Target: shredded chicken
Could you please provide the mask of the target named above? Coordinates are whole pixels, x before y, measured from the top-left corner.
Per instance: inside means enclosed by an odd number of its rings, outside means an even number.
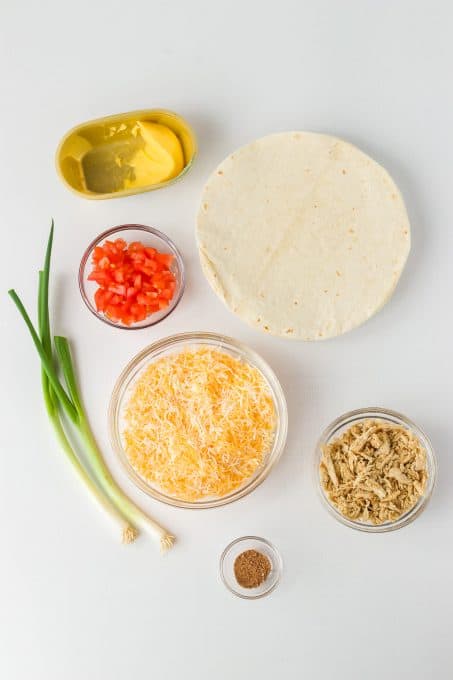
[[[426,451],[421,443],[409,429],[380,420],[364,420],[353,425],[332,442],[324,447],[320,468],[320,477],[322,486],[330,502],[347,518],[370,523],[376,525],[395,520],[411,509],[423,494],[426,486],[427,474]]]

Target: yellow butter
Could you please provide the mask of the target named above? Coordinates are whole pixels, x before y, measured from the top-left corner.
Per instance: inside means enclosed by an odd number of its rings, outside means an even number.
[[[182,146],[176,134],[166,126],[157,123],[137,121],[137,137],[143,141],[144,146],[138,149],[128,161],[131,172],[131,177],[126,179],[124,183],[125,188],[145,186],[166,181],[179,175],[184,167],[184,159]]]
[[[81,124],[69,131],[60,142],[56,157],[57,169],[66,186],[85,198],[100,199],[130,195],[159,188],[170,184],[190,168],[196,153],[196,140],[192,129],[181,116],[163,109],[149,109],[110,116]]]

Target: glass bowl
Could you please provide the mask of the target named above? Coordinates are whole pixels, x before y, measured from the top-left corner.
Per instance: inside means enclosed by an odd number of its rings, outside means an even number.
[[[437,473],[437,465],[433,447],[427,435],[414,423],[404,415],[387,409],[376,407],[369,407],[348,412],[338,418],[325,429],[320,438],[316,447],[314,471],[316,485],[323,505],[336,520],[351,528],[372,533],[381,533],[396,530],[409,524],[424,510],[431,496],[435,484]],[[322,454],[322,448],[337,438],[347,429],[356,423],[368,419],[377,419],[400,426],[412,432],[419,440],[426,450],[427,474],[427,479],[425,491],[414,506],[395,520],[376,525],[358,520],[352,520],[346,517],[334,507],[323,490],[320,479],[319,470]]]
[[[245,599],[259,599],[272,592],[277,586],[281,577],[283,566],[282,560],[280,555],[274,546],[268,541],[262,538],[255,536],[247,536],[236,539],[226,547],[221,556],[219,567],[221,579],[228,590],[238,597]],[[246,550],[255,550],[266,556],[269,560],[272,567],[268,577],[262,584],[254,588],[247,588],[243,587],[237,582],[234,571],[234,564],[237,557]]]
[[[128,330],[137,330],[149,327],[158,323],[168,316],[177,306],[183,294],[185,285],[185,277],[183,260],[176,246],[166,235],[154,228],[138,224],[128,224],[115,227],[103,232],[91,242],[84,253],[80,264],[78,277],[80,293],[89,310],[99,319],[111,326]],[[174,256],[173,262],[170,268],[175,277],[176,285],[175,292],[168,306],[163,310],[153,313],[142,321],[129,325],[113,321],[97,310],[94,300],[94,296],[98,287],[97,283],[88,279],[92,266],[92,255],[95,247],[101,245],[106,239],[113,240],[121,237],[128,243],[135,241],[141,241],[145,246],[156,248],[159,252],[170,253]]]
[[[285,398],[281,387],[274,373],[263,359],[251,349],[231,338],[208,332],[190,332],[171,336],[153,343],[133,358],[118,378],[111,397],[108,415],[110,438],[113,448],[131,480],[143,491],[154,498],[173,506],[188,508],[211,508],[221,506],[246,496],[264,481],[281,456],[286,442],[288,418]],[[276,426],[272,448],[264,462],[244,484],[225,496],[208,498],[197,501],[189,501],[168,495],[139,475],[131,465],[124,449],[121,436],[122,424],[122,412],[132,386],[144,368],[161,357],[179,352],[188,347],[208,347],[218,349],[257,368],[265,379],[273,399],[276,415]]]

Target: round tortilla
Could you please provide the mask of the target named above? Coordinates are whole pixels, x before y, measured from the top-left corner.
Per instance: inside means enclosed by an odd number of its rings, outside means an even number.
[[[354,146],[334,137],[308,132],[287,132],[267,136],[239,149],[220,164],[204,187],[198,218],[197,235],[202,268],[212,287],[231,310],[251,325],[275,335],[306,340],[326,339],[344,333],[365,322],[385,304],[392,294],[404,267],[410,248],[410,224],[401,194],[386,170]]]

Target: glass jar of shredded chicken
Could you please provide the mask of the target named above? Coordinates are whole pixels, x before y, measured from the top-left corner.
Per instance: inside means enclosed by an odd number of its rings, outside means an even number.
[[[369,532],[383,532],[398,529],[413,521],[424,509],[433,491],[437,470],[434,450],[427,436],[417,425],[401,414],[381,408],[366,408],[349,412],[341,416],[325,429],[317,445],[315,459],[315,476],[323,505],[336,519],[349,527]]]

